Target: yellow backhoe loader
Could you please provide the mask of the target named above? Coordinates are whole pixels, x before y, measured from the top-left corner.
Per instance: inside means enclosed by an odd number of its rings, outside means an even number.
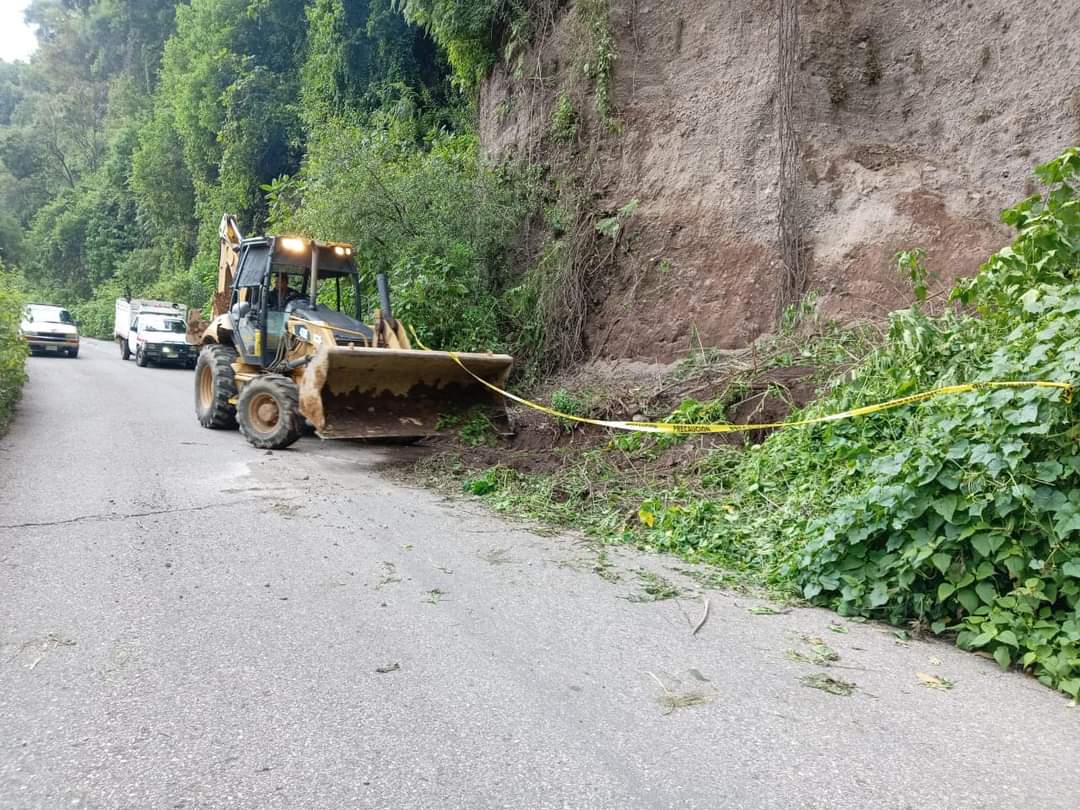
[[[365,300],[351,245],[284,236],[243,237],[233,216],[224,215],[219,230],[221,246],[218,283],[210,324],[200,323],[197,316],[189,322],[189,339],[201,346],[195,373],[195,402],[198,419],[205,428],[238,428],[252,445],[273,450],[291,445],[303,433],[305,419],[322,438],[377,438],[412,439],[437,434],[459,414],[474,407],[485,408],[499,429],[509,431],[504,400],[471,376],[445,352],[412,349],[405,325],[393,318],[386,276],[376,275],[377,306],[371,307],[371,323],[364,323]],[[496,386],[504,387],[513,362],[508,355],[464,353],[457,356],[470,371]]]

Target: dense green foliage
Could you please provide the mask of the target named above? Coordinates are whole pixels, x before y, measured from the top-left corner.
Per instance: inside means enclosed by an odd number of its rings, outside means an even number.
[[[1080,432],[1075,423],[1075,406],[1053,388],[973,392],[863,418],[776,432],[759,445],[709,450],[665,484],[652,484],[641,471],[674,441],[618,435],[607,449],[569,456],[558,473],[530,476],[499,468],[466,482],[467,488],[518,514],[530,514],[719,564],[731,571],[850,614],[913,623],[930,632],[954,634],[960,647],[990,652],[1002,666],[1018,665],[1074,697],[1080,694]],[[953,297],[967,306],[932,318],[917,307],[893,314],[886,342],[840,378],[802,416],[822,415],[958,382],[1001,380],[1080,382],[1080,153],[1074,149],[1036,171],[1047,191],[1006,211],[1003,219],[1019,231],[1014,244],[990,258],[976,277],[958,286]],[[725,414],[727,401],[686,404],[675,417],[687,421],[716,420]],[[901,255],[901,268],[918,287],[925,277],[917,251]],[[809,362],[822,348],[808,345],[794,362]],[[847,348],[827,334],[823,350]]]
[[[808,525],[809,540],[792,572],[808,597],[823,600],[845,613],[919,620],[936,631],[955,630],[960,647],[989,650],[1004,667],[1016,661],[1075,697],[1080,695],[1080,435],[1074,422],[1074,409],[1051,390],[1004,390],[960,396],[908,419],[901,443],[885,446],[843,444],[846,453],[864,454],[868,480],[826,517]],[[1080,178],[1080,153],[1074,150],[1037,170],[1048,191],[1005,212],[1004,219],[1020,231],[1013,245],[990,258],[976,278],[958,288],[957,297],[977,307],[981,316],[915,320],[902,356],[913,366],[908,380],[923,372],[941,384],[959,379],[1080,381],[1080,198],[1072,184]]]
[[[274,229],[352,241],[373,268],[390,272],[396,313],[412,325],[429,345],[503,350],[514,331],[504,291],[510,279],[506,249],[532,205],[535,185],[527,176],[480,165],[475,135],[457,133],[417,112],[412,97],[406,95],[358,122],[338,120],[310,142],[308,154],[298,177],[281,179],[270,188]]]
[[[0,263],[0,433],[6,426],[13,408],[19,397],[22,386],[26,379],[25,364],[27,349],[25,340],[20,336],[18,330],[24,302],[14,274],[5,270]]]
[[[394,278],[399,313],[415,321],[425,340],[460,348],[504,348],[514,342],[514,281],[508,273],[508,249],[536,200],[532,175],[482,164],[469,95],[463,95],[491,65],[510,20],[528,16],[515,4],[360,0],[33,0],[27,17],[39,25],[39,48],[29,63],[0,64],[0,257],[21,269],[35,297],[71,307],[88,335],[110,334],[114,298],[127,292],[205,305],[216,279],[218,222],[223,212],[235,213],[248,234],[275,228],[358,244],[358,261],[369,282],[375,271],[388,268]]]

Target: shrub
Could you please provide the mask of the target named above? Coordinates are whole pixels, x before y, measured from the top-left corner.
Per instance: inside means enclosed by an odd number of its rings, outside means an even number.
[[[0,431],[5,427],[20,396],[22,386],[26,379],[25,363],[27,351],[25,340],[19,335],[18,331],[24,304],[23,297],[14,273],[7,272],[0,263]]]
[[[425,344],[432,348],[475,351],[501,351],[504,347],[500,338],[497,299],[470,266],[458,267],[438,256],[423,255],[403,259],[392,270],[391,277],[394,294],[392,300],[394,315],[412,326]]]
[[[559,96],[552,114],[552,122],[551,126],[552,136],[558,143],[571,144],[578,136],[578,116],[569,94],[563,92]]]
[[[875,455],[869,466],[872,483],[808,527],[809,541],[799,559],[797,577],[807,597],[830,604],[843,613],[922,622],[936,633],[953,631],[961,648],[989,651],[1003,667],[1016,663],[1076,698],[1080,693],[1080,432],[1074,423],[1075,411],[1054,390],[1032,389],[972,393],[947,400],[906,419],[903,442]],[[954,382],[959,368],[972,368],[972,380],[1080,381],[1080,200],[1071,184],[1080,172],[1080,154],[1074,149],[1036,171],[1048,191],[1004,212],[1003,220],[1019,229],[1017,240],[983,265],[978,276],[960,285],[954,296],[978,308],[981,318],[951,316],[923,323],[953,356],[940,357],[940,348],[928,352],[939,372],[937,383]]]

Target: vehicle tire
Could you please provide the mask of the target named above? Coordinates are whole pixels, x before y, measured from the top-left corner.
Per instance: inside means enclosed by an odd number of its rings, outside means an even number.
[[[236,407],[229,402],[235,398],[237,392],[232,365],[237,353],[232,349],[218,345],[211,345],[203,348],[196,363],[195,372],[195,407],[198,420],[203,427],[211,429],[233,429],[237,428]]]
[[[135,361],[137,366],[141,367],[145,367],[148,365],[148,361],[145,355],[144,351],[141,347],[137,347],[135,355]]]
[[[68,356],[72,359],[78,358],[79,350],[77,347],[76,349],[72,349],[67,352]]]
[[[123,338],[119,338],[119,343],[121,359],[125,361],[130,360],[130,351],[128,341]]]
[[[242,433],[251,445],[263,449],[282,449],[292,444],[302,435],[304,421],[299,412],[299,397],[297,385],[286,377],[274,374],[265,374],[244,385],[237,402],[237,418]]]

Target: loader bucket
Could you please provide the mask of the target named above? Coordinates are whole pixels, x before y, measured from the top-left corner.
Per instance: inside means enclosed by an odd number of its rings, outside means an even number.
[[[477,406],[484,408],[500,433],[509,433],[509,423],[504,399],[471,376],[445,352],[370,348],[343,348],[321,349],[305,369],[300,385],[300,410],[322,438],[359,438],[414,437],[438,435],[442,427],[453,422],[452,417]],[[476,375],[498,387],[504,387],[513,362],[508,355],[458,354],[458,358]]]

